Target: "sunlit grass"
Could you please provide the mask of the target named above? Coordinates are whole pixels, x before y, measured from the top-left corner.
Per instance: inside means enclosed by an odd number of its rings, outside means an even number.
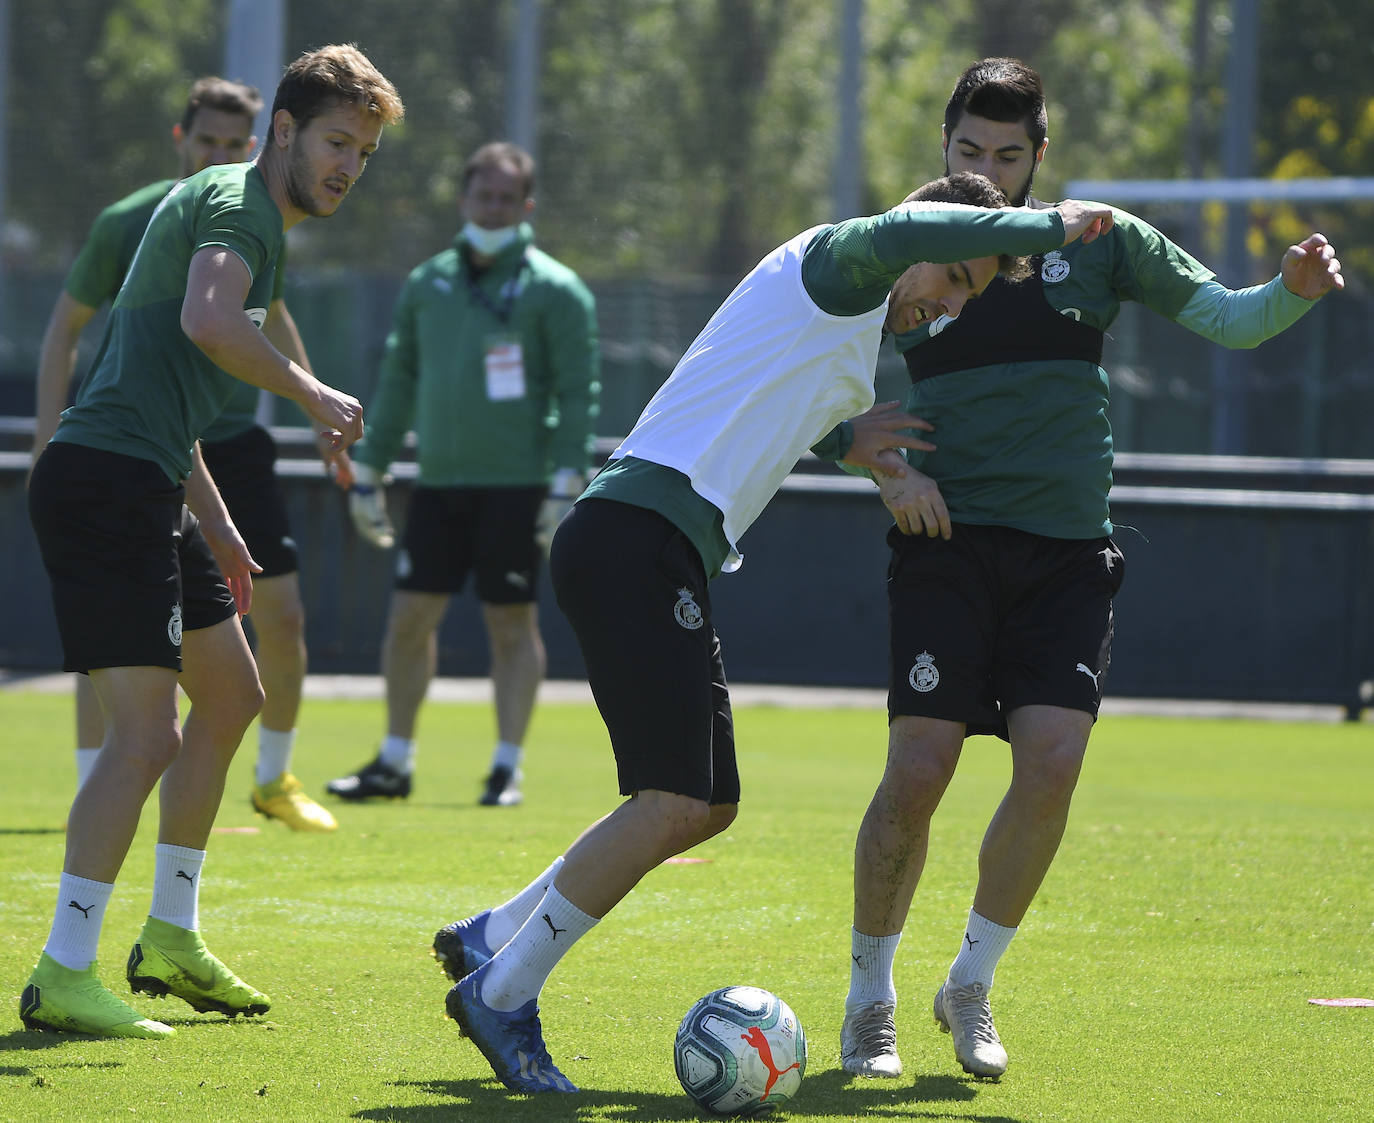
[[[838,1027],[847,982],[853,837],[884,760],[885,724],[880,712],[742,708],[736,715],[745,798],[736,825],[692,855],[703,861],[660,867],[563,960],[541,999],[550,1052],[583,1091],[574,1097],[509,1097],[442,1011],[447,984],[427,952],[437,926],[506,898],[618,799],[601,721],[590,706],[550,703],[539,710],[527,758],[526,804],[516,809],[480,809],[475,803],[490,747],[491,714],[485,705],[431,703],[424,711],[415,795],[404,803],[334,807],[343,827],[333,836],[294,835],[250,810],[251,738],[235,763],[205,870],[202,927],[210,947],[275,1001],[266,1019],[235,1022],[140,998],[134,1004],[178,1027],[176,1037],[156,1044],[67,1038],[23,1031],[16,1001],[50,923],[73,777],[67,697],[21,692],[1,694],[0,768],[9,781],[0,801],[0,968],[11,1003],[0,1019],[0,1119],[70,1119],[683,1120],[699,1118],[673,1077],[670,1043],[679,1018],[700,994],[734,981],[768,987],[790,1002],[807,1030],[811,1060],[791,1117],[821,1120],[1319,1120],[1368,1118],[1374,1010],[1313,1007],[1308,998],[1374,994],[1374,749],[1368,727],[1108,717],[1096,732],[1065,844],[1028,921],[999,968],[993,1003],[1012,1066],[1000,1084],[967,1079],[930,1019],[929,1000],[957,946],[970,899],[979,839],[1007,781],[1008,755],[998,741],[972,740],[935,823],[930,862],[898,954],[899,1042],[907,1074],[895,1082],[850,1082],[839,1070]],[[313,700],[305,709],[295,768],[312,791],[371,757],[383,723],[380,703]],[[122,961],[148,907],[156,813],[151,803],[107,915],[101,958],[105,980],[127,997]]]

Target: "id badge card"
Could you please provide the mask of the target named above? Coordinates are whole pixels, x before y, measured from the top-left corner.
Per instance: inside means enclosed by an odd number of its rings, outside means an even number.
[[[486,342],[485,359],[485,372],[487,396],[490,401],[505,401],[522,399],[527,395],[521,342],[516,337],[488,337]]]

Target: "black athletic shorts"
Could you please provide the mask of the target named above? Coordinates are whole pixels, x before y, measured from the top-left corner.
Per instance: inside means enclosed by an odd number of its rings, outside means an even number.
[[[160,666],[180,670],[182,631],[209,627],[233,616],[237,608],[194,518],[184,506],[184,488],[174,483],[151,461],[64,442],[50,442],[35,465],[28,494],[30,515],[50,582],[67,671],[85,672],[107,667]]]
[[[611,500],[585,499],[578,502],[556,531],[550,556],[550,574],[559,605],[573,627],[581,647],[592,691],[609,733],[617,765],[620,792],[626,796],[642,790],[666,791],[717,804],[737,804],[740,793],[731,710],[719,640],[714,630],[704,568],[696,548],[679,529],[656,512]]]
[[[1124,555],[1108,537],[1089,540],[1055,539],[1004,527],[955,524],[950,541],[889,530],[888,542],[892,549],[887,582],[890,620],[889,715],[927,716],[965,723],[969,732],[1007,736],[1006,715],[1021,706],[1039,703],[1097,714],[1110,657],[1114,598],[1124,578]]]
[[[537,601],[537,581],[542,555],[535,539],[536,520],[547,491],[545,487],[436,488],[416,486],[410,500],[402,544],[398,553],[396,588],[410,591],[449,594],[461,592],[470,573],[474,575],[478,598],[486,604],[519,604]]]
[[[218,488],[233,521],[254,559],[263,569],[256,577],[274,577],[296,572],[299,568],[297,548],[290,529],[284,492],[275,471],[277,448],[270,432],[255,424],[243,433],[221,442],[201,442],[203,459]]]

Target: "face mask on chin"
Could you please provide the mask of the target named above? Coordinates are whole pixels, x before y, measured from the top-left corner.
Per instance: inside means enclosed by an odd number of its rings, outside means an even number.
[[[494,256],[516,239],[519,227],[513,226],[497,229],[485,229],[470,221],[462,227],[461,236],[475,252],[484,256]]]

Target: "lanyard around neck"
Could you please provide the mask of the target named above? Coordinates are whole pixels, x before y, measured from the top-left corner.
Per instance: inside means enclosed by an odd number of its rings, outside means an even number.
[[[501,290],[505,295],[503,300],[498,304],[482,289],[478,277],[474,274],[471,261],[466,262],[466,277],[470,296],[493,314],[504,327],[509,322],[520,287],[527,264],[527,257],[522,253],[516,275],[501,286]]]

